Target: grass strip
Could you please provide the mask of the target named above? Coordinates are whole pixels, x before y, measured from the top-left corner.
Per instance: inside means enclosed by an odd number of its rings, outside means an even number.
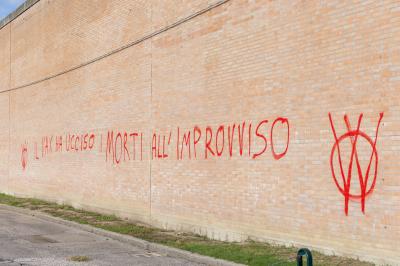
[[[74,208],[67,205],[61,205],[33,198],[24,198],[16,197],[0,193],[0,204],[9,205],[43,212],[53,216],[83,224],[89,225],[106,230],[135,237],[157,243],[216,258],[222,259],[252,266],[278,265],[281,266],[293,266],[297,265],[295,260],[296,256],[297,248],[272,245],[265,243],[251,241],[239,242],[227,242],[212,240],[196,234],[164,230],[146,225],[130,222],[119,218],[113,215],[106,215]],[[352,259],[334,256],[327,256],[317,252],[313,251],[314,265],[328,266],[333,265],[369,266],[373,264]]]

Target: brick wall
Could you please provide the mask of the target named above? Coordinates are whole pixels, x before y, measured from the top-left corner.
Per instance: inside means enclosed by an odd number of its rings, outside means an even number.
[[[398,160],[400,156],[400,5],[398,1],[277,1],[256,0],[148,1],[112,0],[108,1],[42,0],[0,29],[0,131],[0,190],[10,194],[40,198],[70,204],[79,207],[115,214],[166,228],[187,230],[224,240],[243,240],[247,238],[313,247],[324,252],[351,256],[380,263],[398,264],[400,260],[400,181]]]

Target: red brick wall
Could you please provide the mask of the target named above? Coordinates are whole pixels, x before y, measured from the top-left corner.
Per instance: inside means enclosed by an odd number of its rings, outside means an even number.
[[[400,147],[400,95],[400,4],[396,1],[292,1],[232,0],[219,5],[220,1],[114,1],[42,0],[0,30],[0,149],[0,190],[7,193],[69,203],[75,206],[115,214],[167,228],[189,230],[222,240],[242,240],[247,238],[310,246],[327,252],[394,264],[400,262],[400,185],[398,160]],[[134,45],[98,60],[92,60],[130,44]],[[338,139],[342,136],[336,147],[329,112]],[[339,162],[342,162],[343,174],[347,185],[343,185]],[[362,188],[370,168],[364,196]],[[333,180],[332,169],[337,177],[339,189]],[[352,159],[352,140],[356,143]],[[345,124],[346,113],[350,130]],[[380,112],[383,116],[379,125]]]

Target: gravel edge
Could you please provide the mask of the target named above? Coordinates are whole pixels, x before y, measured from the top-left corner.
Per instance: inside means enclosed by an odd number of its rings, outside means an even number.
[[[26,215],[32,216],[47,221],[68,226],[74,228],[80,229],[84,231],[96,234],[134,246],[146,249],[146,250],[163,254],[172,257],[185,259],[194,262],[208,265],[223,266],[235,266],[244,265],[236,263],[197,254],[187,251],[154,243],[131,236],[117,233],[94,227],[89,225],[81,224],[71,221],[65,220],[61,218],[52,216],[44,213],[23,208],[0,204],[0,209],[11,211]]]

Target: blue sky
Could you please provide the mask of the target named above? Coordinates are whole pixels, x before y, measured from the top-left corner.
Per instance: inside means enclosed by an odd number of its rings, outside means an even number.
[[[21,4],[26,0],[0,0],[0,20],[7,16],[7,15],[13,11]]]

